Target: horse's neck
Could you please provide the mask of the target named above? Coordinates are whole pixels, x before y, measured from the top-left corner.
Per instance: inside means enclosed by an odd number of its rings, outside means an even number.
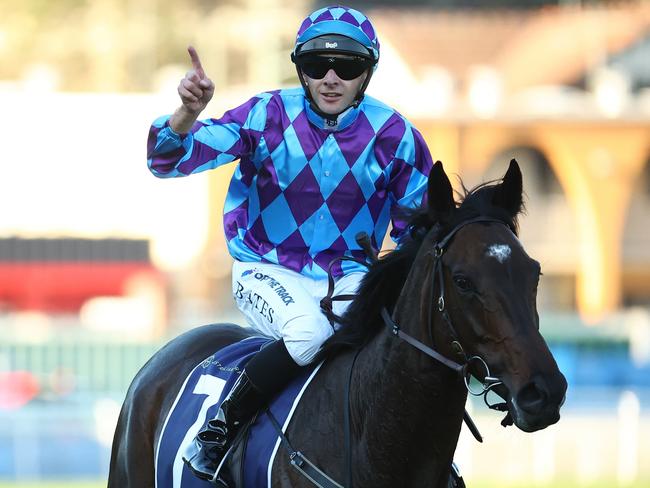
[[[448,477],[448,470],[459,435],[466,396],[466,392],[456,373],[430,358],[402,340],[386,332],[380,332],[360,354],[354,377],[352,392],[353,424],[365,444],[359,451],[365,459],[359,460],[369,476],[377,476],[402,486],[446,486],[441,479]],[[422,318],[412,311],[420,309],[420,303],[413,303],[421,293],[403,294],[396,308],[396,320],[405,331],[425,341],[416,331]]]

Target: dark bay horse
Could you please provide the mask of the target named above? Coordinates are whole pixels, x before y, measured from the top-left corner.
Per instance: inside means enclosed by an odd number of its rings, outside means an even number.
[[[480,380],[489,381],[508,406],[506,421],[529,433],[557,423],[567,384],[539,331],[536,296],[540,265],[528,256],[517,237],[517,218],[522,210],[522,175],[514,159],[502,180],[466,191],[461,203],[454,200],[452,187],[441,163],[435,163],[429,178],[428,206],[411,214],[411,238],[371,266],[355,299],[342,319],[343,326],[324,346],[322,353],[327,359],[307,389],[286,432],[292,444],[331,477],[342,483],[351,476],[354,487],[393,487],[446,488],[463,417],[467,393],[464,377],[452,365],[465,366]],[[247,330],[233,325],[212,325],[194,329],[171,341],[151,358],[135,378],[127,394],[115,431],[108,488],[142,488],[154,486],[154,452],[167,414],[185,377],[198,363],[222,347],[247,337]],[[288,454],[282,448],[274,460],[272,487],[307,487],[314,486],[289,464]],[[351,474],[345,467],[348,460],[344,447],[344,394],[349,380]],[[408,336],[444,359],[438,360],[402,339]]]

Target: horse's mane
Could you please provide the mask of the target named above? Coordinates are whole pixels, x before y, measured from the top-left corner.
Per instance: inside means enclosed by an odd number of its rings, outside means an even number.
[[[506,209],[494,205],[492,201],[497,182],[489,181],[468,190],[460,180],[462,191],[459,200],[449,219],[444,222],[431,222],[426,206],[415,209],[401,209],[408,223],[409,232],[404,236],[396,249],[386,254],[371,266],[361,283],[356,297],[341,318],[341,328],[325,342],[321,351],[321,356],[325,356],[338,352],[343,349],[363,347],[378,331],[385,327],[380,314],[382,307],[392,310],[405,283],[413,263],[426,235],[433,229],[436,239],[442,238],[458,224],[477,217],[487,217],[502,221],[506,225],[517,235],[518,231],[517,215],[511,215]]]

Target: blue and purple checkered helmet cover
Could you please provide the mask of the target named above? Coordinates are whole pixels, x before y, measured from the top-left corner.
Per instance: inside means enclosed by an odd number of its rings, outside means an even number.
[[[380,47],[379,41],[372,23],[363,13],[348,7],[337,5],[319,9],[310,14],[302,23],[297,33],[294,53],[296,52],[296,48],[305,42],[320,36],[328,34],[339,34],[353,39],[368,48],[376,61],[379,59]]]

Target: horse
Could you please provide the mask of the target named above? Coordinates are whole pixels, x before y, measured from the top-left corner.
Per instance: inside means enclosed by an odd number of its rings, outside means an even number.
[[[342,326],[322,347],[322,366],[307,388],[286,431],[287,438],[330,478],[347,481],[347,487],[420,487],[447,488],[469,389],[467,378],[471,374],[503,399],[504,425],[512,424],[529,433],[557,423],[568,386],[539,330],[536,294],[541,271],[539,263],[528,256],[517,236],[519,216],[524,210],[521,170],[513,159],[502,179],[465,189],[458,202],[441,162],[436,162],[430,173],[424,206],[409,213],[409,232],[397,248],[378,259],[370,267],[346,313],[340,318]],[[154,454],[164,420],[185,377],[199,363],[215,351],[251,335],[247,329],[231,324],[215,324],[194,328],[172,340],[153,356],[134,377],[121,409],[112,446],[108,488],[154,487]],[[280,449],[273,462],[271,486],[281,488],[314,486],[290,464],[289,453]]]

